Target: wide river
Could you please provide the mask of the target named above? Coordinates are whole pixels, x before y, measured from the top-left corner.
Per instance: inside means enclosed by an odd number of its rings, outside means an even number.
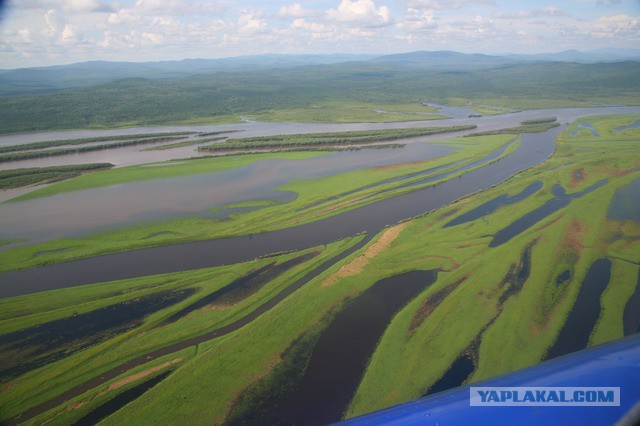
[[[499,183],[516,173],[549,158],[555,147],[555,138],[562,128],[556,128],[544,133],[523,135],[521,147],[501,160],[442,184],[373,203],[314,223],[257,235],[166,246],[108,255],[0,275],[0,297],[4,297],[95,282],[226,264],[249,260],[261,255],[284,250],[297,250],[331,242],[361,232],[377,232],[385,226],[439,208],[467,195]],[[106,209],[118,219],[113,223],[126,223],[130,216],[151,217],[157,209],[153,203],[169,191],[180,193],[178,189],[155,182],[102,189],[64,195],[63,202],[53,202],[54,197],[29,202],[0,205],[0,236],[4,239],[13,232],[38,240],[63,235],[77,235],[106,224],[92,224],[86,213]],[[408,144],[406,148],[389,150],[367,150],[326,155],[309,160],[282,160],[263,162],[254,170],[243,168],[222,175],[221,186],[232,188],[218,198],[204,190],[211,182],[198,186],[198,176],[188,183],[196,186],[184,199],[170,202],[181,206],[187,203],[189,212],[198,213],[208,206],[259,198],[276,198],[280,196],[272,188],[281,182],[302,177],[314,177],[372,165],[388,164],[443,155],[448,149],[428,144]],[[602,107],[597,108],[537,110],[490,117],[468,118],[413,123],[325,125],[250,123],[227,126],[153,128],[154,131],[195,130],[200,131],[245,130],[244,135],[337,131],[350,129],[393,128],[477,123],[479,130],[514,126],[526,119],[556,116],[562,124],[583,116],[613,114],[639,114],[640,107]],[[0,143],[84,137],[105,134],[122,134],[123,130],[4,136]],[[102,204],[95,208],[110,191],[135,205],[150,203],[150,208],[142,212],[127,212],[124,217],[117,217],[119,208]],[[58,208],[67,202],[74,208],[60,213]],[[182,207],[177,207],[170,215],[189,213]],[[64,225],[51,219],[56,216],[68,218]],[[127,129],[128,133],[141,133],[150,129]],[[272,177],[265,186],[262,178],[265,174]],[[47,206],[58,213],[46,216]],[[136,198],[147,191],[151,198]],[[142,162],[141,157],[131,163]]]

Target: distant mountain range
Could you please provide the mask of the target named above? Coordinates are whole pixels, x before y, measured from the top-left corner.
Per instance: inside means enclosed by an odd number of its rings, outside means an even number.
[[[107,83],[126,78],[136,78],[157,79],[186,77],[201,74],[229,73],[317,66],[326,66],[345,63],[375,64],[379,66],[436,70],[479,70],[526,62],[564,62],[587,63],[627,61],[640,61],[640,49],[605,49],[586,52],[570,50],[564,52],[528,55],[512,54],[497,55],[471,54],[449,51],[421,51],[380,56],[374,55],[341,54],[323,55],[266,55],[246,56],[218,59],[187,59],[179,61],[139,62],[119,62],[95,61],[47,67],[0,70],[0,97],[8,97],[42,93],[78,88]]]

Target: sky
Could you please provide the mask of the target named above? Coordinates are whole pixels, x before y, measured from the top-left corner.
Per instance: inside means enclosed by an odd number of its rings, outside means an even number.
[[[383,54],[425,50],[452,50],[470,53],[543,53],[575,49],[585,51],[606,48],[640,48],[640,0],[551,0],[547,1],[453,0],[193,0],[0,0],[0,69],[56,65],[93,60],[130,61],[180,60],[187,58],[217,58],[270,53],[291,54],[367,53]]]

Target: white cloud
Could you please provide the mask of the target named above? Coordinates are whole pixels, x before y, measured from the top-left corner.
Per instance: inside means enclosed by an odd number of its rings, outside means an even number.
[[[110,4],[96,0],[68,0],[63,3],[63,7],[69,11],[78,12],[112,12],[114,9]]]
[[[302,18],[298,18],[293,22],[292,26],[297,29],[300,29],[314,33],[330,33],[334,31],[335,27],[330,26],[323,24],[315,22],[309,22]]]
[[[252,34],[262,32],[267,29],[267,24],[264,18],[257,13],[253,12],[245,12],[239,16],[238,21],[238,30],[243,34]]]
[[[74,25],[66,24],[60,34],[60,39],[63,44],[72,44],[78,41],[77,35],[77,27]]]
[[[543,17],[568,17],[569,15],[564,11],[554,6],[550,5],[545,7],[536,9],[531,11],[503,12],[500,12],[493,14],[493,17],[499,19],[525,19]]]
[[[18,9],[30,10],[37,9],[48,9],[52,8],[74,13],[99,12],[112,12],[114,9],[109,2],[102,0],[22,0],[12,3],[12,6]]]
[[[61,32],[65,25],[66,21],[59,13],[52,9],[49,9],[44,15],[44,20],[46,24],[45,32],[51,36],[55,36]]]
[[[406,13],[403,20],[397,24],[398,28],[408,31],[417,31],[431,29],[437,27],[437,20],[435,17],[435,12],[432,10],[422,10],[409,8]]]
[[[108,19],[107,18],[108,23],[113,25],[126,24],[132,24],[140,22],[142,20],[142,16],[134,11],[130,9],[121,9],[116,12],[109,14]]]
[[[483,5],[490,5],[496,3],[492,0],[408,0],[408,7],[415,9],[424,8],[434,10],[442,10],[459,9],[470,6],[474,4]]]
[[[615,37],[629,37],[638,39],[640,36],[640,18],[622,14],[618,15],[600,17],[593,25],[593,34],[598,37],[612,38]]]
[[[143,32],[141,35],[142,39],[145,44],[159,45],[160,44],[164,41],[164,38],[162,34],[155,33],[151,32]]]
[[[286,6],[281,7],[278,11],[278,16],[285,18],[300,18],[309,17],[317,15],[317,12],[313,10],[304,8],[298,3],[293,3],[292,5]]]
[[[337,9],[329,9],[326,13],[327,20],[348,23],[358,23],[372,26],[389,23],[391,19],[389,8],[385,6],[376,7],[372,0],[342,0]]]
[[[501,2],[501,7],[488,0],[312,0],[282,0],[276,4],[251,0],[236,2],[221,0],[9,0],[7,11],[0,23],[0,50],[3,67],[39,65],[97,59],[118,60],[144,60],[181,59],[185,57],[216,57],[273,52],[321,53],[338,52],[367,52],[376,53],[442,49],[485,52],[524,51],[545,51],[572,48],[585,50],[610,46],[629,47],[640,46],[639,14],[628,3],[617,0],[600,0],[606,7],[596,8],[596,0],[551,0],[543,2]],[[594,15],[599,10],[611,16]]]
[[[218,13],[219,14],[224,12],[224,7],[217,1],[203,1],[163,0],[136,0],[135,6],[132,9],[138,13],[162,15],[181,16],[212,14]]]

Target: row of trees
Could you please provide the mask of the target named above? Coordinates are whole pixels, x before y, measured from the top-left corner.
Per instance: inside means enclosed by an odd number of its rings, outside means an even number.
[[[16,145],[4,146],[0,146],[0,153],[14,152],[41,149],[62,146],[71,146],[88,144],[100,142],[125,141],[147,141],[147,143],[156,142],[168,137],[183,136],[188,136],[196,132],[164,132],[166,133],[144,134],[139,134],[115,136],[107,136],[87,138],[71,139],[38,142]]]
[[[226,142],[200,147],[199,150],[206,151],[217,151],[240,150],[267,148],[283,148],[364,144],[444,133],[475,129],[476,125],[459,125],[461,126],[438,127],[424,127],[420,128],[375,130],[342,132],[283,135],[230,139]]]
[[[466,135],[470,137],[475,136],[497,135],[502,134],[513,134],[532,133],[536,133],[543,132],[555,127],[560,126],[560,123],[556,122],[545,122],[534,124],[524,124],[528,121],[523,121],[520,126],[508,128],[486,131],[473,133]],[[536,121],[534,120],[527,120],[530,121]]]
[[[172,137],[167,137],[140,139],[123,141],[107,144],[82,146],[75,148],[51,149],[15,152],[3,154],[0,154],[0,163],[14,161],[64,155],[103,150],[107,149],[123,147],[135,145],[155,143],[175,141],[185,139],[181,136],[176,136]]]
[[[84,172],[100,170],[113,167],[112,163],[94,163],[87,164],[33,168],[25,168],[0,171],[0,189],[4,190],[13,188],[42,183],[48,183],[62,180],[77,176]]]

